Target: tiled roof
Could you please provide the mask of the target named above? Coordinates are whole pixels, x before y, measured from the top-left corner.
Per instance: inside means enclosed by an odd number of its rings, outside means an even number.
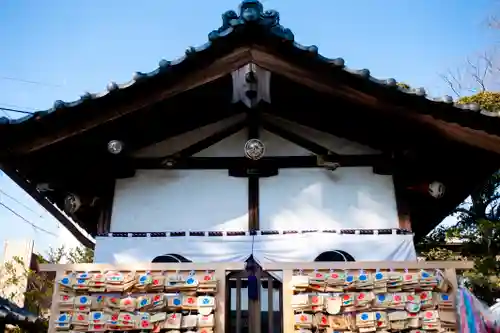
[[[111,81],[104,92],[96,93],[84,93],[79,100],[68,102],[60,100],[55,101],[53,107],[44,111],[39,111],[18,119],[0,118],[0,124],[17,124],[33,118],[40,118],[59,109],[70,108],[101,98],[116,91],[132,88],[136,83],[164,75],[168,75],[174,68],[182,64],[187,60],[213,47],[214,43],[218,43],[247,27],[259,27],[272,37],[276,37],[285,42],[291,43],[296,50],[314,55],[318,60],[334,67],[340,68],[349,73],[380,85],[396,89],[406,94],[419,96],[423,99],[427,99],[425,88],[409,89],[399,86],[394,78],[378,79],[371,76],[369,69],[362,69],[356,70],[345,67],[344,59],[340,58],[332,59],[319,54],[317,45],[305,46],[295,42],[293,32],[279,24],[279,13],[274,10],[264,11],[263,5],[258,0],[243,0],[239,7],[239,13],[232,10],[225,12],[222,16],[222,26],[208,35],[208,42],[199,47],[191,47],[187,49],[184,56],[172,61],[160,60],[158,68],[148,73],[135,72],[130,81],[120,84]],[[453,105],[456,109],[493,117],[499,117],[499,113],[482,110],[478,104],[463,104],[455,103],[450,95],[435,99],[429,99],[430,101]]]
[[[10,324],[13,325],[17,325],[22,328],[31,328],[40,327],[41,330],[44,326],[45,320],[21,308],[4,298],[0,297],[0,323]]]

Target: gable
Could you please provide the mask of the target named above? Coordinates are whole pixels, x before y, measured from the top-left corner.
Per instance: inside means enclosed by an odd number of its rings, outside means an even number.
[[[388,114],[391,119],[403,118],[419,127],[425,128],[443,138],[490,151],[500,154],[500,118],[497,113],[481,110],[477,104],[457,105],[449,95],[439,100],[428,99],[423,88],[411,90],[399,88],[394,78],[380,79],[372,77],[368,69],[355,70],[347,68],[342,58],[328,58],[320,54],[317,46],[304,46],[297,43],[291,30],[280,25],[278,11],[264,11],[263,4],[256,0],[245,0],[240,4],[239,13],[232,11],[224,12],[222,26],[208,34],[209,42],[198,48],[192,47],[187,50],[185,56],[173,61],[160,60],[158,68],[148,73],[136,72],[130,81],[122,84],[112,82],[107,85],[106,91],[94,94],[84,93],[79,100],[68,102],[57,100],[51,109],[34,113],[21,119],[11,120],[4,117],[0,118],[0,155],[8,153],[25,153],[35,151],[91,130],[102,124],[123,118],[206,85],[225,77],[229,77],[244,66],[253,64],[321,93],[347,100],[359,106],[369,107],[378,113]],[[262,99],[269,102],[276,97],[271,95]],[[234,91],[228,93],[228,100],[234,99]],[[11,125],[23,125],[13,131]],[[33,127],[47,129],[33,132]],[[288,98],[294,96],[293,92],[288,92]],[[211,95],[205,92],[205,99]],[[167,108],[172,112],[177,108]],[[251,12],[249,16],[242,13]]]
[[[74,102],[56,101],[51,109],[35,113],[18,120],[0,119],[0,161],[3,169],[35,198],[50,211],[81,240],[77,230],[52,204],[64,209],[64,197],[69,193],[81,194],[89,199],[84,212],[73,214],[72,218],[95,235],[100,206],[94,204],[105,196],[103,187],[111,187],[118,178],[128,177],[139,169],[165,168],[163,158],[186,149],[215,135],[222,129],[237,128],[249,110],[273,114],[264,116],[272,124],[296,134],[300,132],[318,147],[305,149],[291,140],[269,133],[265,127],[260,136],[267,146],[267,156],[288,156],[327,155],[331,152],[344,155],[361,155],[378,150],[384,153],[383,159],[396,166],[397,178],[404,180],[403,191],[411,192],[414,210],[412,219],[420,230],[415,233],[425,234],[463,200],[500,165],[500,116],[480,109],[478,105],[457,105],[447,95],[440,101],[428,99],[423,88],[410,91],[398,88],[396,79],[379,79],[372,77],[367,69],[353,70],[346,67],[343,59],[328,58],[320,54],[317,47],[299,45],[290,30],[280,25],[278,11],[264,11],[262,3],[255,0],[243,0],[238,13],[230,10],[224,14],[221,27],[209,34],[209,42],[198,48],[190,47],[181,58],[171,61],[162,60],[154,70],[148,73],[135,73],[131,81],[123,84],[109,83],[104,92],[93,94],[86,93]],[[249,124],[242,124],[240,129],[205,146],[198,145],[185,156],[231,156],[242,157],[244,144],[248,138],[244,129]],[[427,185],[434,181],[442,182],[447,188],[445,197],[435,201],[426,191],[416,194],[409,188],[416,188],[414,183]],[[110,141],[123,141],[125,149],[115,156],[107,149]],[[241,68],[257,66],[267,72],[257,79]],[[39,183],[52,190],[40,194],[36,187]],[[313,156],[302,160],[312,161],[307,167],[318,166]],[[154,161],[138,161],[139,157],[157,157]],[[236,87],[246,87],[247,91],[234,92]],[[254,95],[259,97],[245,104]]]
[[[141,149],[133,153],[133,157],[165,157],[174,155],[180,151],[225,129],[237,123],[243,119],[244,115],[237,115],[168,139],[150,146]],[[356,155],[381,153],[379,151],[352,141],[323,132],[277,117],[264,114],[263,119],[267,120],[280,128],[284,128],[335,153],[345,155]],[[192,155],[194,157],[244,157],[244,144],[248,139],[248,130],[245,128]],[[259,129],[259,138],[266,146],[266,156],[310,156],[314,153],[261,127]]]

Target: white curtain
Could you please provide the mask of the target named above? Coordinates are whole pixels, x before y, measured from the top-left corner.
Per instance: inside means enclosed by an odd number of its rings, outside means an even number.
[[[150,262],[157,256],[168,254],[175,254],[180,255],[193,262],[239,262],[244,261],[253,253],[255,259],[260,262],[313,262],[317,256],[326,251],[340,250],[348,253],[357,261],[416,261],[416,254],[413,242],[413,235],[344,235],[328,233],[308,233],[302,234],[241,236],[199,237],[194,236],[176,237],[96,237],[95,263],[119,263]]]

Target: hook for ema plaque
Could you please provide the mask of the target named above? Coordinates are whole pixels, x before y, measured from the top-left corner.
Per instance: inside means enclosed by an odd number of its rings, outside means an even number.
[[[189,273],[189,276],[194,276],[196,274],[195,270],[191,270]]]
[[[298,269],[298,273],[301,277],[302,276],[304,272],[303,269]]]
[[[332,273],[334,273],[334,269],[332,268],[330,268],[329,271],[330,275]]]
[[[404,270],[405,273],[408,273],[409,270],[406,268]]]

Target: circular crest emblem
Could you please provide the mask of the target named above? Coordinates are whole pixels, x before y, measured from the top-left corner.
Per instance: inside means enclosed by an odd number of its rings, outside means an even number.
[[[446,189],[444,184],[443,184],[439,182],[435,181],[431,183],[430,182],[428,190],[430,195],[435,198],[438,199],[444,196],[445,192]]]
[[[244,149],[245,149],[245,156],[250,159],[255,160],[257,160],[263,157],[265,153],[265,146],[262,141],[261,141],[257,139],[251,139],[246,142]]]

